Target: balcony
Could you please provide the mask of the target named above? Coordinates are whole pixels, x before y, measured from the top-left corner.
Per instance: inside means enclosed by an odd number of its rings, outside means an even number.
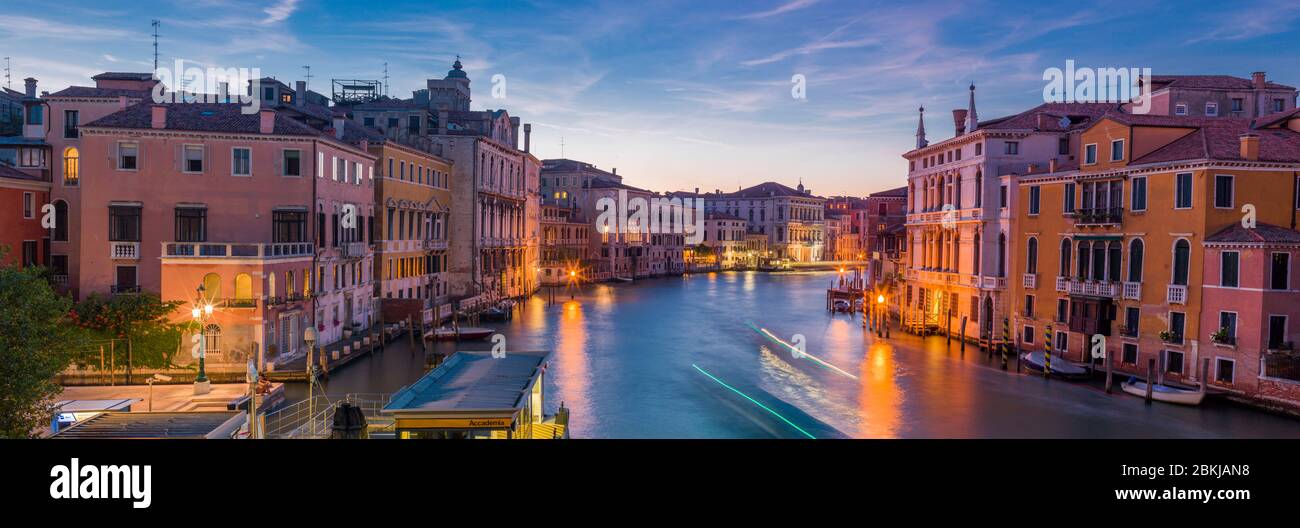
[[[171,242],[162,242],[162,258],[246,258],[269,259],[301,257],[309,257],[314,255],[314,244],[306,242],[272,243],[268,244],[250,243]]]
[[[354,259],[359,258],[364,258],[370,251],[369,245],[364,242],[347,242],[339,245],[340,255],[344,258]]]
[[[1037,274],[1026,273],[1023,277],[1023,287],[1026,289],[1037,289]]]
[[[1060,292],[1067,292],[1069,284],[1069,278],[1060,276],[1056,276],[1055,291]]]
[[[139,242],[119,242],[115,241],[110,243],[110,247],[111,259],[139,260],[140,256],[139,249]]]
[[[1122,225],[1123,207],[1107,208],[1077,209],[1073,214],[1076,226],[1089,226]]]
[[[1133,282],[1123,282],[1123,298],[1130,300],[1140,300],[1141,295],[1141,283]]]
[[[423,240],[422,246],[424,250],[446,250],[448,247],[448,242],[445,240]]]
[[[1187,285],[1169,285],[1167,292],[1167,302],[1171,304],[1186,304],[1187,292]]]
[[[1002,277],[982,277],[981,289],[1006,289],[1006,279]]]
[[[1120,294],[1120,283],[1116,282],[1098,281],[1074,278],[1065,278],[1066,292],[1070,295],[1078,295],[1096,297],[1117,298]],[[1062,278],[1058,278],[1058,292],[1061,282]]]

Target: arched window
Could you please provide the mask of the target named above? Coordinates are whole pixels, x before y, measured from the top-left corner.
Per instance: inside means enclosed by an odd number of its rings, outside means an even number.
[[[1179,239],[1174,246],[1173,284],[1178,285],[1187,285],[1189,268],[1190,250],[1190,246],[1186,239]]]
[[[1036,237],[1030,237],[1027,242],[1027,265],[1026,272],[1030,274],[1037,274],[1038,252],[1038,243]]]
[[[976,171],[975,178],[975,207],[982,207],[982,196],[983,192],[982,179],[982,171]]]
[[[1143,273],[1143,260],[1144,244],[1141,239],[1135,239],[1130,242],[1130,250],[1128,276],[1128,282],[1141,282]]]
[[[1006,251],[1006,238],[1005,234],[1000,233],[998,241],[998,252],[997,269],[999,277],[1005,277]]]
[[[974,239],[973,264],[973,274],[978,276],[981,271],[981,235],[977,232]]]
[[[69,186],[77,186],[79,182],[79,152],[77,148],[73,147],[69,147],[65,149],[63,161],[64,163],[64,185]]]
[[[1072,243],[1070,239],[1066,238],[1061,241],[1060,250],[1059,277],[1068,277],[1070,274],[1070,269],[1072,257]]]
[[[236,275],[235,282],[235,299],[242,300],[251,300],[253,296],[252,293],[252,284],[251,275],[244,273]]]
[[[1077,277],[1080,279],[1085,279],[1088,277],[1089,267],[1091,256],[1091,246],[1089,242],[1085,241],[1080,241],[1078,247],[1078,256]]]
[[[267,296],[271,298],[276,297],[277,290],[276,285],[275,273],[271,273],[267,274]]]
[[[1107,251],[1108,255],[1107,280],[1113,282],[1119,281],[1121,274],[1121,243],[1118,241],[1112,241],[1108,243]]]
[[[205,355],[210,356],[221,353],[221,330],[219,326],[215,324],[209,324],[204,327],[203,333],[205,341]]]
[[[221,279],[219,275],[215,273],[208,273],[203,278],[204,295],[207,300],[212,301],[220,300],[222,298],[221,293]]]
[[[52,241],[68,241],[68,206],[66,202],[62,200],[58,200],[54,202],[55,216],[55,224],[52,230]]]

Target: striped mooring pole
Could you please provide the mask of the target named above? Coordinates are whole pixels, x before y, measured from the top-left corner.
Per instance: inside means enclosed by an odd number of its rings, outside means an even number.
[[[1012,344],[1008,318],[1003,319],[1001,355],[1001,367],[1004,371],[1008,369],[1008,353]]]
[[[1044,333],[1044,349],[1045,353],[1044,358],[1044,377],[1050,377],[1051,360],[1052,352],[1052,342],[1053,334],[1051,325],[1049,324],[1045,326]]]

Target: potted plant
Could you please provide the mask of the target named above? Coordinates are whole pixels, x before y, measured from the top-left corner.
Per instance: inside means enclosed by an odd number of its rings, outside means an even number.
[[[1176,343],[1181,342],[1181,336],[1178,335],[1169,330],[1165,330],[1160,332],[1158,336],[1163,342],[1172,343]]]
[[[1222,327],[1210,335],[1213,343],[1220,344],[1233,344],[1226,327]]]

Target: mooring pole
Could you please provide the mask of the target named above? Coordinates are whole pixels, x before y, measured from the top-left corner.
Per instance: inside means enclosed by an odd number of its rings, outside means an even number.
[[[1152,396],[1154,383],[1153,375],[1156,361],[1155,358],[1149,358],[1147,365],[1147,380],[1145,394],[1145,403],[1150,404],[1152,400]]]

